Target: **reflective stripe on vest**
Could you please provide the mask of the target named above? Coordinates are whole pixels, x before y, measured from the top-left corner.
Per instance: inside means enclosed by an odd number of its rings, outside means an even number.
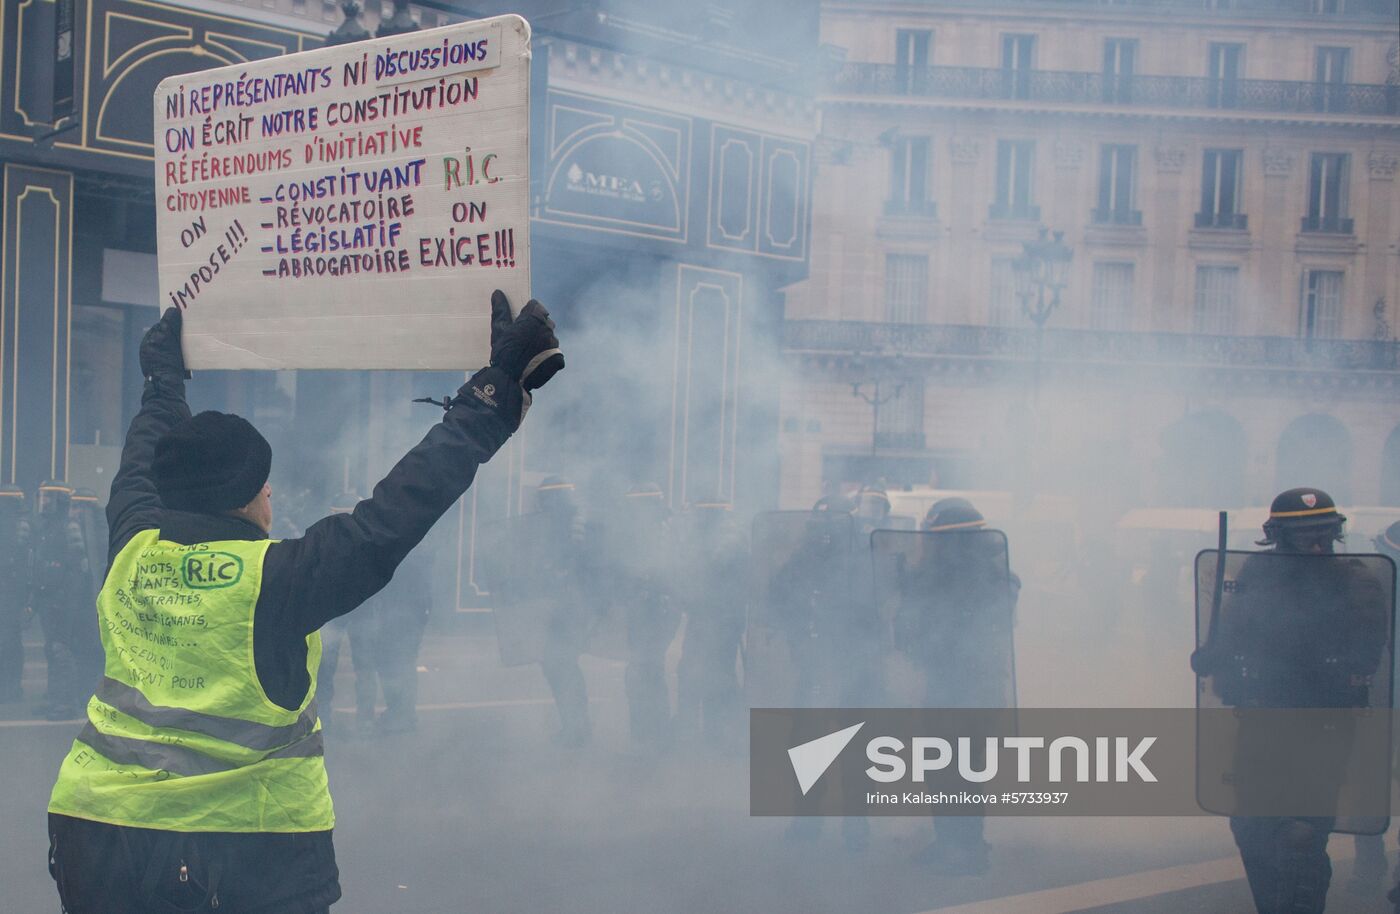
[[[300,708],[286,709],[270,701],[257,677],[253,646],[253,623],[269,541],[231,541],[186,545],[161,540],[157,529],[138,533],[116,556],[96,605],[106,659],[105,676],[88,706],[88,721],[64,761],[49,806],[50,812],[121,825],[178,831],[263,832],[293,833],[328,830],[335,824],[323,759],[324,749],[314,700],[321,650],[319,633],[306,638],[309,690]]]

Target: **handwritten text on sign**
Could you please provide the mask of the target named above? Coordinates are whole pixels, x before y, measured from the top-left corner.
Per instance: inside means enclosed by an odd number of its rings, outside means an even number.
[[[365,368],[468,369],[487,363],[491,290],[501,288],[518,310],[529,297],[528,153],[530,32],[519,16],[502,17],[171,77],[158,86],[154,100],[161,304],[185,308],[186,363],[197,369]]]

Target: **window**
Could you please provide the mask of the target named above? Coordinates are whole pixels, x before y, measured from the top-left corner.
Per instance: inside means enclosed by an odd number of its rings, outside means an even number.
[[[1134,74],[1135,59],[1138,43],[1136,39],[1109,38],[1105,40],[1103,66],[1103,102],[1125,104],[1131,102],[1132,79]]]
[[[1040,216],[1039,207],[1032,205],[1032,178],[1035,143],[1029,140],[1000,140],[997,145],[997,180],[995,201],[990,210],[990,217],[996,219],[1015,219],[1038,220]]]
[[[1318,270],[1307,270],[1303,279],[1303,298],[1300,317],[1300,336],[1307,338],[1336,338],[1341,336],[1342,326],[1342,301],[1343,275],[1342,271]]]
[[[891,151],[891,172],[890,195],[885,208],[886,215],[910,215],[931,217],[935,215],[934,205],[929,199],[928,184],[930,153],[930,140],[926,137],[895,137]]]
[[[1014,257],[1000,257],[992,259],[991,268],[988,323],[994,326],[1009,326],[1016,322],[1020,307],[1016,294],[1016,287],[1013,267]]]
[[[899,384],[897,393],[879,406],[875,416],[875,443],[877,447],[903,449],[923,449],[925,445],[924,432],[924,392],[922,379],[907,379]],[[881,395],[888,396],[882,384]],[[895,393],[892,386],[888,393]]]
[[[1237,105],[1238,91],[1244,45],[1229,43],[1211,43],[1209,49],[1209,87],[1208,103],[1210,107],[1233,108]]]
[[[1026,34],[1008,34],[1003,36],[1002,53],[1002,81],[1004,98],[1025,99],[1030,97],[1032,58],[1035,36]]]
[[[1090,321],[1090,328],[1100,330],[1131,330],[1134,264],[1130,262],[1095,262],[1093,269]]]
[[[925,255],[891,254],[886,256],[885,273],[885,321],[897,323],[920,323],[926,321],[926,306],[928,279],[928,259]]]
[[[1233,266],[1197,266],[1193,329],[1194,333],[1224,335],[1234,332],[1239,269]]]
[[[925,88],[930,60],[929,52],[932,32],[925,30],[898,29],[896,33],[896,91],[903,93],[919,93]]]
[[[1141,225],[1141,213],[1134,208],[1137,146],[1106,144],[1101,147],[1098,197],[1098,203],[1093,215],[1094,222],[1102,224]]]
[[[1311,156],[1309,182],[1308,214],[1302,219],[1302,231],[1351,234],[1355,225],[1351,218],[1347,218],[1349,155],[1336,153],[1315,153]]]
[[[1200,212],[1196,214],[1195,227],[1200,228],[1211,228],[1245,230],[1247,226],[1247,217],[1240,212],[1241,206],[1240,194],[1242,183],[1243,150],[1206,149],[1204,153]]]
[[[1314,99],[1316,111],[1346,111],[1346,84],[1349,78],[1350,49],[1341,47],[1317,47],[1314,86]]]

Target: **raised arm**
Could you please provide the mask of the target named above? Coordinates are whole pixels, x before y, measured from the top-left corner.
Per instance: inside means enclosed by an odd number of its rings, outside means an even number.
[[[106,510],[109,529],[108,562],[137,532],[157,526],[161,505],[151,471],[156,443],[169,429],[190,416],[184,385],[186,374],[181,348],[182,311],[172,306],[146,333],[139,350],[140,367],[146,380],[140,409],[129,427],[118,471],[113,479]]]
[[[269,546],[259,607],[280,616],[301,635],[313,632],[335,617],[348,613],[387,584],[400,562],[470,485],[478,468],[500,448],[519,425],[531,401],[530,391],[544,384],[564,363],[548,312],[533,299],[513,321],[503,293],[493,295],[491,363],[460,388],[440,422],[394,466],[369,497],[348,514],[331,515],[310,526],[304,536]]]

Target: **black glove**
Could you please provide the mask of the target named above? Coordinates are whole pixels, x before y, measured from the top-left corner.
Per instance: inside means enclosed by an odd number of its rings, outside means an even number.
[[[532,298],[513,320],[509,303],[504,293],[497,289],[492,296],[490,365],[503,371],[512,379],[518,381],[527,392],[543,386],[556,373],[564,367],[565,363],[548,311],[537,301]]]
[[[182,313],[180,309],[172,306],[166,310],[161,319],[146,332],[139,347],[139,365],[144,377],[151,380],[166,381],[176,381],[188,378],[189,374],[185,367],[181,345]]]

